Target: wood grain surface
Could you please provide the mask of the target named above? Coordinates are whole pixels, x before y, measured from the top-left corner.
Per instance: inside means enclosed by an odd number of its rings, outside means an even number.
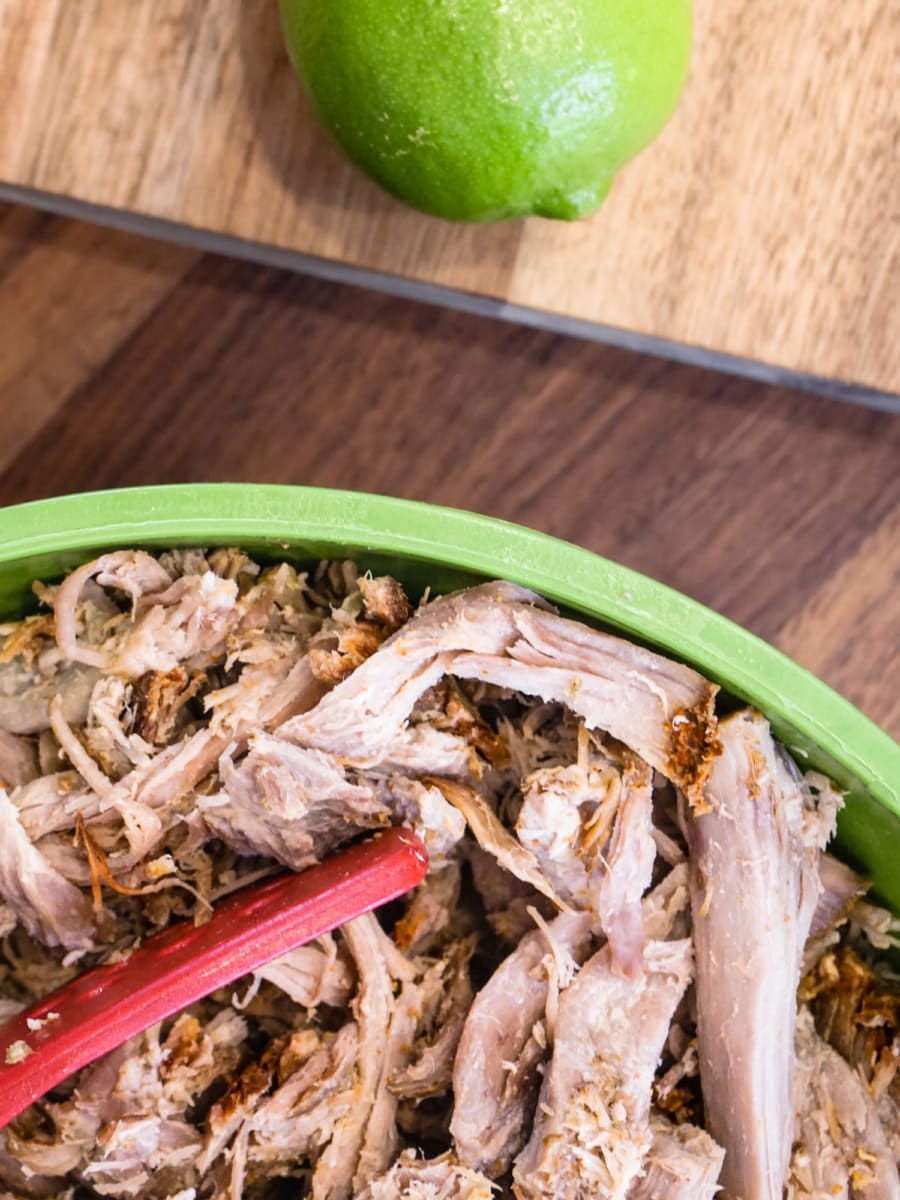
[[[677,343],[888,392],[900,392],[900,171],[896,65],[900,39],[900,5],[876,0],[695,0],[695,52],[690,85],[675,118],[658,141],[621,176],[603,210],[592,220],[571,225],[536,220],[493,227],[454,226],[406,211],[353,171],[317,127],[285,59],[274,0],[0,0],[0,185],[110,207],[136,218],[155,217],[260,247],[275,247]]]
[[[772,640],[900,736],[900,418],[605,347],[96,229],[0,206],[0,504],[81,490],[156,482],[230,480],[300,483],[374,491],[481,511],[565,537],[677,587]]]

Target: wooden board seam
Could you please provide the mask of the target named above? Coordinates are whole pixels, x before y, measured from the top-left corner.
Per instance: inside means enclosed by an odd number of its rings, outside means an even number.
[[[331,260],[155,217],[0,181],[0,201],[22,204],[65,217],[84,220],[113,229],[166,241],[207,253],[220,254],[271,267],[286,269],[345,285],[360,287],[386,294],[591,341],[692,366],[717,371],[762,383],[805,391],[827,399],[857,404],[876,410],[900,414],[900,394],[843,381],[808,374],[761,361],[741,358],[721,352],[511,303],[499,299]]]

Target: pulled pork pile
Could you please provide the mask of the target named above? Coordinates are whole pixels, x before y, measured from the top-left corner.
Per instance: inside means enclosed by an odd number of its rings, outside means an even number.
[[[306,576],[287,564],[262,569],[237,550],[107,553],[37,595],[51,610],[0,629],[0,1022],[95,963],[123,958],[145,937],[177,919],[205,920],[218,898],[283,866],[299,871],[366,831],[401,822],[416,828],[430,852],[429,876],[406,900],[292,953],[127,1043],[46,1096],[0,1132],[0,1198],[101,1197],[194,1200],[311,1196],[318,1200],[444,1200],[625,1198],[759,1200],[900,1197],[900,991],[875,954],[895,937],[891,917],[862,899],[866,883],[824,852],[841,801],[824,777],[799,771],[752,709],[716,718],[716,688],[689,668],[555,614],[537,595],[507,583],[489,583],[412,608],[394,579],[359,576],[352,564],[324,564]]]

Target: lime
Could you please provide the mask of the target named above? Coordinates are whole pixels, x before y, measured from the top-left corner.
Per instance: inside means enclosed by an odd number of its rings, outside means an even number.
[[[448,219],[484,221],[527,215],[574,219],[592,212],[604,199],[615,173],[659,132],[673,110],[685,80],[690,52],[690,0],[280,0],[289,52],[321,118],[351,159],[389,192],[417,208]]]

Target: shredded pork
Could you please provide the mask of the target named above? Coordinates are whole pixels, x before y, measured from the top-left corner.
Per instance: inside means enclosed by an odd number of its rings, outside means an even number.
[[[35,585],[44,610],[0,627],[0,1024],[92,964],[121,958],[145,937],[177,920],[204,921],[219,898],[280,868],[300,870],[368,832],[394,823],[415,827],[430,852],[429,876],[402,902],[288,954],[126,1043],[35,1103],[0,1132],[0,1200],[282,1200],[286,1195],[324,1200],[584,1200],[746,1200],[896,1197],[900,1133],[900,992],[881,955],[898,940],[893,918],[863,897],[866,882],[823,851],[839,800],[826,779],[797,770],[757,713],[744,709],[718,722],[715,686],[686,666],[563,616],[523,587],[495,581],[414,606],[394,578],[361,575],[352,563],[261,566],[238,549],[106,552],[56,585]]]

